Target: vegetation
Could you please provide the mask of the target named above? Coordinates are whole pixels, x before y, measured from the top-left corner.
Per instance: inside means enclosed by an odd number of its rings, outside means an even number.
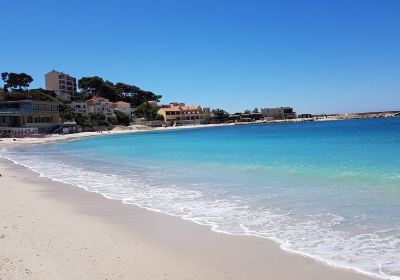
[[[130,125],[130,117],[128,116],[124,113],[119,111],[115,111],[117,124],[121,125],[125,125],[126,126]]]
[[[147,120],[164,120],[162,116],[157,114],[159,107],[157,106],[153,106],[149,104],[147,102],[142,104],[136,108],[135,115],[138,118],[144,118]]]
[[[104,81],[101,77],[95,76],[93,77],[85,77],[81,78],[78,82],[79,87],[83,96],[99,96],[108,99],[113,102],[118,101],[122,101],[130,103],[131,105],[135,107],[147,102],[148,101],[159,101],[162,97],[161,95],[157,95],[150,91],[145,91],[136,86],[122,83],[118,83],[114,84],[109,81]]]
[[[217,122],[222,122],[227,121],[229,117],[229,113],[222,109],[215,109],[211,111],[212,119]]]
[[[112,120],[107,120],[105,116],[103,114],[95,113],[91,113],[87,114],[80,112],[77,111],[64,104],[60,104],[59,107],[60,116],[63,121],[74,121],[79,125],[83,127],[91,128],[93,130],[95,127],[100,126],[109,126],[110,124],[114,124]]]
[[[107,118],[101,114],[84,113],[77,111],[69,106],[68,101],[58,99],[55,92],[42,89],[28,89],[33,80],[31,76],[25,73],[2,72],[0,77],[4,82],[4,91],[0,91],[0,101],[36,100],[45,101],[55,101],[59,103],[59,108],[60,116],[63,121],[74,121],[79,125],[93,129],[97,126],[107,126],[111,124],[130,125],[130,117],[119,111],[115,112],[116,118]],[[149,91],[143,90],[136,86],[119,82],[115,84],[95,75],[94,77],[83,77],[78,82],[81,92],[75,96],[72,97],[73,101],[84,101],[94,96],[98,96],[109,99],[111,102],[122,101],[129,103],[134,107],[137,107],[136,113],[136,117],[143,118],[147,120],[163,120],[163,117],[157,114],[159,107],[148,104],[148,101],[159,101],[162,96]]]
[[[21,92],[23,88],[26,91],[30,84],[33,80],[31,76],[25,73],[2,72],[1,74],[1,78],[4,82],[4,91],[8,93],[8,89],[14,90],[19,89]]]
[[[9,101],[28,100],[51,101],[57,100],[55,92],[47,90],[41,88],[35,89],[27,89],[33,80],[31,76],[25,73],[1,72],[1,78],[4,83],[4,91],[0,93],[0,101]]]
[[[9,101],[28,100],[51,101],[58,101],[57,97],[56,99],[56,94],[52,91],[50,91],[39,88],[40,89],[34,89],[23,91],[16,90],[11,92],[0,92],[0,101]]]

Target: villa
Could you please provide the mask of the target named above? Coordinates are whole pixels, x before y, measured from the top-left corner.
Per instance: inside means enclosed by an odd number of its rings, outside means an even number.
[[[119,102],[115,102],[111,103],[112,107],[115,110],[113,111],[118,111],[123,113],[128,116],[132,115],[131,114],[131,107],[130,103],[125,102],[121,101],[117,101]]]
[[[108,99],[101,97],[100,97],[95,96],[90,99],[86,101],[86,112],[89,113],[98,113],[104,115],[108,118],[109,117],[115,117],[112,104]]]
[[[168,107],[164,107],[159,109],[158,114],[162,115],[166,123],[171,125],[176,124],[203,124],[208,122],[210,111],[208,108],[203,108],[199,105],[191,106],[187,106],[183,103],[171,103]]]

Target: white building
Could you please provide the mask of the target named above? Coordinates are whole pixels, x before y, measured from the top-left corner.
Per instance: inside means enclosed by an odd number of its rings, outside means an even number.
[[[72,103],[71,101],[70,107],[75,110],[83,113],[86,113],[87,109],[86,111],[86,101],[73,101]]]
[[[115,117],[113,110],[113,107],[109,100],[105,98],[95,96],[90,99],[86,101],[86,112],[89,113],[97,113],[105,115],[107,117]]]

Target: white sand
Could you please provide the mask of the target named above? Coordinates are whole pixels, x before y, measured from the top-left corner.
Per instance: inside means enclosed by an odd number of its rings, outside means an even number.
[[[0,147],[3,145],[9,145],[32,144],[39,144],[48,142],[59,141],[64,141],[96,136],[102,136],[118,134],[139,133],[143,132],[156,131],[164,131],[175,130],[190,129],[207,128],[221,126],[225,126],[236,125],[232,123],[227,124],[217,124],[195,125],[162,127],[158,127],[154,128],[142,126],[118,127],[110,131],[96,132],[85,132],[70,134],[61,135],[57,134],[52,135],[48,135],[45,137],[35,138],[37,137],[13,138],[0,138]]]
[[[262,238],[239,236],[233,236],[211,232],[209,228],[173,217],[148,211],[131,205],[125,205],[115,200],[109,200],[97,194],[87,192],[76,187],[51,181],[9,161],[0,158],[0,249],[0,280],[47,279],[222,279],[269,279],[273,280],[314,279],[369,279],[368,277],[346,270],[336,269],[302,256],[290,254],[281,250],[276,243]]]

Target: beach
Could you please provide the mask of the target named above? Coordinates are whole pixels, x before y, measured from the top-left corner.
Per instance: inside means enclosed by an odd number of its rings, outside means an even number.
[[[4,159],[0,159],[0,203],[1,207],[0,230],[0,279],[368,279],[370,278],[352,271],[334,268],[305,257],[285,252],[275,243],[261,238],[221,234],[210,231],[208,227],[200,226],[178,218],[153,212],[105,198],[100,195],[44,178],[35,173]]]
[[[76,140],[89,137],[111,135],[126,134],[146,132],[153,131],[169,131],[174,130],[197,129],[215,127],[236,125],[233,123],[224,123],[222,124],[216,124],[194,125],[179,126],[159,127],[151,127],[138,125],[128,126],[118,126],[112,130],[104,131],[82,132],[70,134],[56,134],[46,135],[42,137],[32,137],[16,138],[12,137],[8,138],[0,138],[0,146],[12,146],[22,144],[41,144],[45,143],[65,141]]]

